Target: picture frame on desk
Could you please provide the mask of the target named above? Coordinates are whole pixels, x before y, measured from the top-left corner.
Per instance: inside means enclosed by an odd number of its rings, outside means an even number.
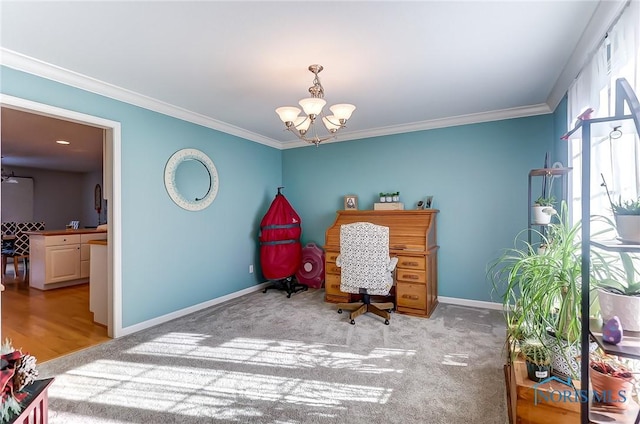
[[[345,195],[344,198],[344,210],[358,210],[358,196],[354,195]]]
[[[427,196],[426,197],[424,203],[424,208],[426,209],[430,209],[432,208],[433,198],[435,196],[429,195]]]

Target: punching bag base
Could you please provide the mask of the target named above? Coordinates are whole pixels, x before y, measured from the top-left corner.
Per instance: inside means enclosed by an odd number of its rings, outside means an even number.
[[[272,284],[264,288],[263,293],[265,293],[271,289],[275,289],[287,292],[287,298],[290,298],[292,294],[300,291],[304,291],[308,290],[308,286],[298,283],[294,276],[291,276],[286,278],[272,281]]]

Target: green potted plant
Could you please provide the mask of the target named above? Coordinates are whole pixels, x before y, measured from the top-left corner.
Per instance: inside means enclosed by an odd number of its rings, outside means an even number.
[[[639,273],[635,265],[639,258],[626,252],[618,252],[619,260],[611,259],[607,265],[606,272],[601,272],[595,282],[597,289],[597,298],[604,323],[615,316],[619,318],[623,329],[630,331],[640,331],[640,282],[637,278]]]
[[[624,242],[635,244],[640,243],[640,196],[636,199],[629,199],[623,200],[620,195],[617,202],[613,201],[603,176],[602,177],[603,181],[601,185],[605,188],[608,199],[614,216],[616,229],[620,239]]]
[[[536,339],[527,339],[520,344],[520,350],[525,359],[528,376],[532,381],[539,382],[549,377],[551,372],[551,364],[550,353],[547,347],[538,340]]]
[[[553,215],[557,214],[557,212],[554,208],[555,201],[555,197],[552,196],[548,198],[540,196],[534,203],[532,207],[533,224],[540,225],[548,225],[551,221]]]
[[[554,196],[549,197],[551,198],[547,198],[540,196],[534,203],[534,205],[541,206],[554,206],[556,200]]]
[[[640,331],[640,268],[638,264],[640,258],[635,254],[626,251],[612,252],[605,250],[594,249],[598,259],[599,266],[593,269],[592,278],[592,287],[595,292],[596,303],[604,323],[614,317],[618,316],[624,330],[633,331]],[[600,234],[615,233],[617,231],[615,223],[609,218],[605,216],[597,216],[598,225],[601,229]],[[610,234],[607,238],[611,238]]]
[[[620,196],[617,202],[611,202],[611,207],[614,214],[618,235],[623,242],[634,243],[640,243],[640,198],[636,199],[628,200],[623,201]]]
[[[540,225],[547,225],[550,223],[552,216],[558,214],[554,207],[557,199],[553,196],[552,191],[554,176],[550,175],[544,175],[541,195],[537,198],[532,206],[532,210],[533,224]]]
[[[508,249],[489,265],[488,278],[492,281],[494,288],[500,294],[510,337],[520,333],[543,343],[551,352],[553,373],[568,375],[578,379],[580,371],[579,362],[575,359],[580,355],[581,339],[581,243],[579,237],[582,223],[570,224],[566,203],[561,204],[561,213],[548,225],[546,235],[535,230],[523,230],[516,238],[516,243],[513,248]],[[536,233],[546,248],[538,254],[537,246],[523,240],[522,234],[531,231]],[[593,271],[602,265],[597,257],[592,262]]]

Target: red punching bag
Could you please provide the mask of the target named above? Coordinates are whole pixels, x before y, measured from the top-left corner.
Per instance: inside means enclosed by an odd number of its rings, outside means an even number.
[[[264,277],[270,280],[279,280],[293,276],[300,269],[302,258],[302,248],[300,242],[301,230],[301,220],[299,216],[278,188],[278,193],[261,221],[259,238],[260,244],[260,258],[262,270]]]

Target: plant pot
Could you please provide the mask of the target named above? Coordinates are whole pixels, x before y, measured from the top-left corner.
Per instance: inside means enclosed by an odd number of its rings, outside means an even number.
[[[605,323],[614,316],[618,316],[620,320],[623,330],[632,331],[640,331],[640,297],[634,296],[628,296],[616,294],[603,289],[598,289],[598,299],[603,320]]]
[[[616,228],[619,236],[622,241],[630,243],[636,243],[640,244],[640,215],[621,215],[615,214]]]
[[[551,365],[539,365],[531,362],[527,360],[526,364],[528,376],[529,379],[535,382],[539,382],[551,376]]]
[[[532,208],[532,223],[536,225],[546,225],[550,224],[552,216],[557,213],[553,207],[549,206],[545,206],[534,205]]]
[[[614,406],[621,409],[626,409],[632,396],[633,390],[633,383],[625,379],[614,377],[600,372],[591,368],[590,373],[591,386],[594,393],[594,401]]]
[[[551,359],[551,366],[553,374],[563,377],[570,377],[576,379],[580,379],[580,362],[581,350],[579,345],[569,345],[565,340],[559,339],[555,335],[548,334],[544,345],[549,347]],[[589,346],[589,352],[595,351],[598,346],[596,342],[591,342]]]

